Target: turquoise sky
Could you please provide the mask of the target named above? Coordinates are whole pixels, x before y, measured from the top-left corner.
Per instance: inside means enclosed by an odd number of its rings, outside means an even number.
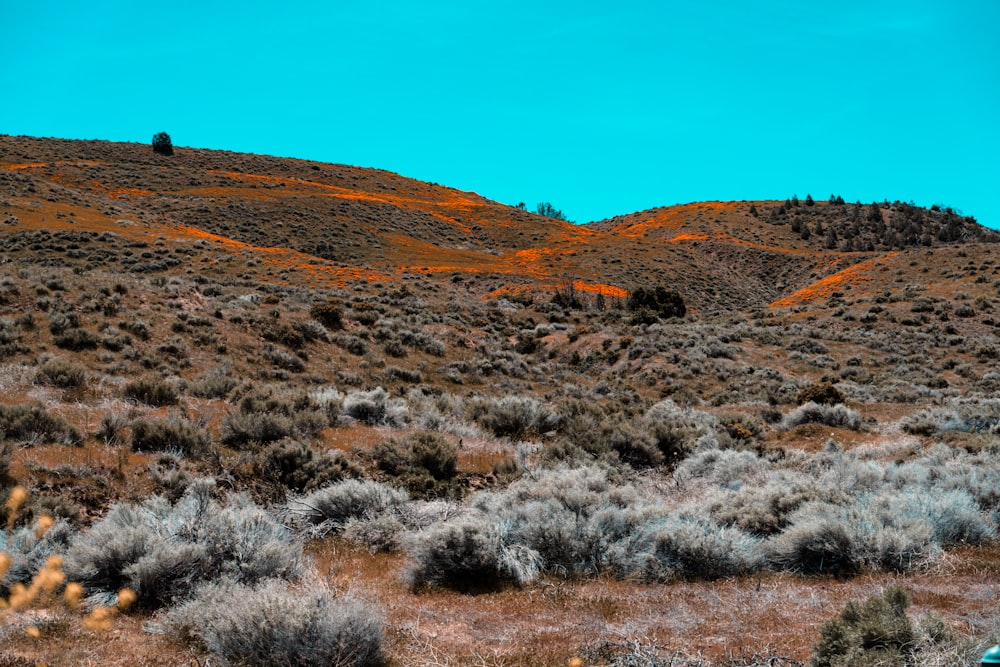
[[[0,4],[0,133],[148,142],[155,132],[168,131],[177,145],[227,149],[377,167],[467,190],[510,204],[550,201],[578,223],[682,201],[841,196],[849,201],[896,200],[952,206],[990,226],[1000,227],[1000,8],[999,0],[629,2],[552,1],[322,2],[61,2],[2,0]]]

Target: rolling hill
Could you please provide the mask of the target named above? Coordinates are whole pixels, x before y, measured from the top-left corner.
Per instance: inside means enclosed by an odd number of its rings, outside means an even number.
[[[1000,235],[950,211],[931,211],[900,203],[867,205],[824,202],[707,202],[654,209],[580,226],[539,216],[468,193],[377,170],[217,151],[179,148],[173,156],[156,155],[145,145],[3,137],[0,141],[0,178],[5,188],[4,214],[8,216],[8,231],[35,229],[111,232],[136,240],[152,235],[180,243],[210,242],[245,257],[252,255],[263,263],[256,272],[321,286],[342,285],[351,279],[394,281],[405,275],[423,275],[444,282],[462,282],[468,291],[484,297],[525,290],[553,290],[573,284],[579,291],[620,297],[639,285],[668,284],[699,310],[758,308],[782,302],[852,266],[856,285],[869,267],[882,264],[901,250],[935,247],[947,243],[997,242]],[[149,268],[147,261],[126,266],[131,270]],[[78,264],[86,266],[86,257],[66,257]]]

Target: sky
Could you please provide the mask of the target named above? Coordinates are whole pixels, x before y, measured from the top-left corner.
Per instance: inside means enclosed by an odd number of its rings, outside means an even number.
[[[65,2],[0,0],[0,134],[144,142],[166,130],[176,146],[224,149],[374,167],[458,188],[509,204],[549,202],[579,223],[659,206],[698,201],[842,196],[847,201],[900,201],[952,207],[992,227],[1000,227],[1000,8],[999,0],[800,0],[632,1],[337,0],[284,2]]]

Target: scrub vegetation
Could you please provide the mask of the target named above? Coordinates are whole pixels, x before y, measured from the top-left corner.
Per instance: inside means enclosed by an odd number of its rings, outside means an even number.
[[[921,209],[899,202],[789,201],[692,204],[637,213],[584,226],[381,171],[175,147],[169,159],[147,146],[0,137],[0,637],[0,664],[459,665],[974,665],[978,651],[1000,641],[1000,536],[1000,266],[993,258],[997,234],[948,208]]]

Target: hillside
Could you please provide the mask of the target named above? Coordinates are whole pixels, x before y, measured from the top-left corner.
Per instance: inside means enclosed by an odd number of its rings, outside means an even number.
[[[163,238],[179,241],[205,240],[257,256],[271,271],[319,286],[339,285],[356,276],[391,282],[404,275],[423,275],[444,281],[461,281],[469,291],[481,295],[530,287],[551,290],[574,282],[581,291],[614,295],[645,284],[651,275],[680,291],[696,309],[757,308],[782,299],[837,271],[894,250],[952,242],[997,241],[999,235],[949,211],[932,212],[900,204],[884,207],[885,222],[870,222],[870,208],[821,202],[811,206],[774,202],[706,203],[671,207],[627,215],[582,227],[538,216],[467,193],[376,170],[215,151],[180,149],[171,157],[158,156],[141,145],[5,137],[0,145],[0,175],[7,189],[5,211],[27,228],[109,231],[136,238],[148,233],[122,230],[129,222],[153,226]],[[804,241],[801,228],[826,230]],[[129,270],[149,269],[148,263],[137,262]],[[776,281],[772,267],[783,267]]]
[[[868,646],[850,634],[837,646],[856,651],[845,663],[973,665],[985,646],[1000,641],[998,531],[1000,520],[1000,262],[995,257],[997,234],[954,212],[883,203],[708,202],[660,208],[577,227],[464,192],[372,169],[186,148],[166,158],[139,144],[0,137],[0,514],[0,665],[279,664],[297,649],[319,651],[309,664],[755,667],[804,664],[848,600],[876,599],[899,586],[912,607],[888,624],[903,640]]]

